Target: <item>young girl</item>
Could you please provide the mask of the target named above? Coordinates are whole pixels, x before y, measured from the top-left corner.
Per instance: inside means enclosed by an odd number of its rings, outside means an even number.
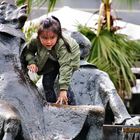
[[[52,16],[47,18],[41,22],[37,33],[37,37],[33,38],[30,42],[26,49],[25,57],[28,64],[27,68],[32,72],[41,75],[43,74],[43,81],[42,79],[43,87],[45,92],[46,100],[49,102],[55,102],[58,104],[68,104],[68,100],[67,93],[68,88],[72,74],[77,68],[78,70],[80,59],[80,53],[79,46],[74,39],[73,39],[69,36],[62,33],[61,25],[59,20],[56,17]],[[56,78],[57,74],[59,78],[59,94],[58,99],[56,99],[56,95],[54,91],[54,82]]]

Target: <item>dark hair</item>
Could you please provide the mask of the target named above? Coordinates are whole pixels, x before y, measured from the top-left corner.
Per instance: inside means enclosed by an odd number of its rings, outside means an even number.
[[[59,20],[59,19],[54,16],[50,16],[52,17],[49,17],[44,20],[42,20],[38,29],[38,37],[40,35],[43,30],[44,32],[44,29],[46,29],[55,33],[58,35],[58,39],[61,38],[63,40],[68,52],[71,52],[70,46],[64,37],[63,38],[61,24]]]

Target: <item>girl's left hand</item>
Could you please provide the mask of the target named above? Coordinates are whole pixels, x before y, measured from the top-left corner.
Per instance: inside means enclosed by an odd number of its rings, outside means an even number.
[[[67,91],[65,90],[64,90],[60,91],[60,93],[58,99],[57,98],[56,104],[60,104],[63,105],[61,104],[67,105],[68,104]]]

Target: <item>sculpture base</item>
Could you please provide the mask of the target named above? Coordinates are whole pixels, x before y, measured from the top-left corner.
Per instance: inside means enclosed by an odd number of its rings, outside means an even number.
[[[139,140],[140,138],[140,126],[132,126],[116,125],[104,125],[103,128],[103,140]]]

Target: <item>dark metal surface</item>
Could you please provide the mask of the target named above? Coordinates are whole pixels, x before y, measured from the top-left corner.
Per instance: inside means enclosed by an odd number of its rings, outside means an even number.
[[[102,136],[101,130],[103,124],[104,108],[100,106],[64,106],[59,106],[48,104],[44,107],[44,100],[41,95],[38,91],[36,87],[23,71],[20,59],[21,58],[20,53],[24,47],[25,42],[23,33],[21,32],[21,28],[24,24],[26,17],[25,11],[26,6],[22,6],[19,8],[13,5],[3,2],[0,6],[1,17],[0,18],[0,67],[0,97],[1,111],[5,112],[0,114],[1,130],[0,137],[4,140],[66,140],[71,140],[75,138],[80,132],[85,125],[93,129],[90,129],[84,139],[93,140],[92,136],[98,132],[99,134],[98,139],[100,140]],[[94,125],[98,125],[96,131],[90,131],[95,129]],[[7,118],[7,114],[9,115]]]
[[[139,140],[140,138],[140,127],[136,126],[132,126],[116,125],[104,125],[103,128],[103,133],[104,135],[103,140]]]
[[[26,6],[22,6],[19,8],[16,7],[7,3],[1,3],[0,8],[1,15],[0,20],[0,77],[0,96],[1,112],[3,111],[5,113],[0,114],[1,129],[0,137],[4,140],[70,140],[75,139],[80,140],[84,137],[84,140],[102,140],[102,135],[103,133],[102,128],[104,120],[104,109],[106,106],[107,102],[109,102],[115,116],[116,122],[120,123],[130,116],[124,106],[121,100],[117,94],[114,86],[109,78],[107,74],[99,70],[92,65],[86,62],[81,62],[81,66],[79,70],[75,72],[71,82],[70,91],[74,93],[74,97],[78,106],[63,106],[48,104],[44,107],[44,99],[38,91],[36,87],[28,78],[23,72],[20,60],[20,52],[23,47],[25,42],[23,33],[21,32],[21,28],[24,24],[26,17],[25,10]],[[84,129],[87,128],[85,135],[81,135]],[[9,117],[6,117],[8,113]]]

